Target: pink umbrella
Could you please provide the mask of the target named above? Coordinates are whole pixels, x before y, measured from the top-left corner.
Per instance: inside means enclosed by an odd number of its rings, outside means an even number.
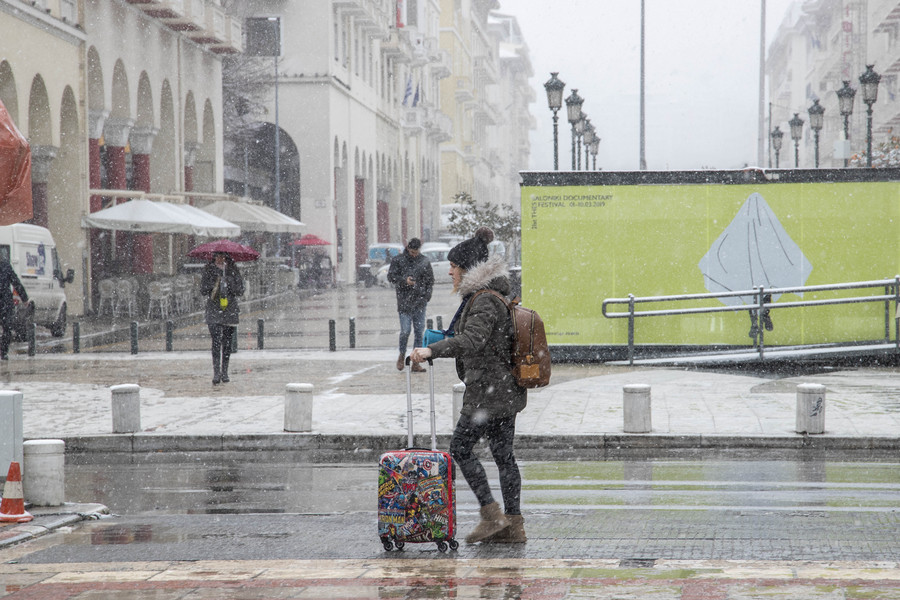
[[[211,260],[216,253],[226,253],[236,262],[254,261],[258,259],[259,253],[251,248],[230,240],[220,240],[203,244],[192,249],[187,255],[206,260]]]
[[[313,234],[305,234],[300,238],[292,242],[292,245],[299,246],[317,246],[330,245],[331,243]]]

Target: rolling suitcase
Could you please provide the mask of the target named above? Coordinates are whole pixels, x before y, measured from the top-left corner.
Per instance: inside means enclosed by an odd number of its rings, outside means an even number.
[[[436,435],[433,362],[429,359],[431,443],[431,449],[414,448],[410,358],[406,357],[408,436],[408,449],[385,452],[380,459],[378,495],[378,533],[385,550],[402,549],[406,542],[417,543],[436,543],[439,552],[458,549],[458,543],[454,538],[456,526],[456,507],[452,473],[453,469],[450,454],[437,450]]]

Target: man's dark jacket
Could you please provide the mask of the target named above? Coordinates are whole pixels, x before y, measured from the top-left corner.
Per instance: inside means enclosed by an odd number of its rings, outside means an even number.
[[[398,308],[398,312],[406,314],[424,309],[431,298],[434,281],[434,276],[430,261],[422,254],[412,258],[407,249],[403,252],[392,259],[387,278],[389,282],[395,286]],[[407,277],[412,277],[415,282],[413,286],[407,285]]]
[[[4,325],[8,326],[13,323],[15,314],[12,287],[19,296],[21,302],[28,303],[28,295],[23,285],[8,261],[0,260],[0,320]]]

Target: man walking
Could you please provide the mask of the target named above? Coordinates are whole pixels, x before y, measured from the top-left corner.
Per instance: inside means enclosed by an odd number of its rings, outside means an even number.
[[[27,306],[28,298],[26,290],[10,264],[7,260],[0,258],[0,326],[2,326],[2,333],[0,333],[0,360],[7,360],[16,313],[16,309],[13,297],[13,288],[18,295],[20,302]]]
[[[420,252],[421,240],[413,237],[408,242],[404,252],[392,259],[387,278],[390,283],[394,285],[396,292],[399,317],[401,329],[399,339],[399,357],[396,365],[398,370],[404,370],[407,345],[411,329],[414,333],[413,347],[421,347],[425,325],[425,313],[427,304],[431,298],[434,281],[434,277],[430,261]],[[421,365],[413,364],[411,369],[415,372],[425,371]]]

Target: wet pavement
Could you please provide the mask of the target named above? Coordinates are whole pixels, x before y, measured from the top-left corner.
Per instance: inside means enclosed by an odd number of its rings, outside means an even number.
[[[900,569],[894,541],[898,538],[897,507],[880,503],[884,510],[834,510],[840,501],[798,504],[796,510],[772,508],[771,495],[783,494],[791,507],[791,489],[763,488],[761,509],[731,505],[712,511],[663,506],[615,510],[615,492],[593,502],[589,509],[533,504],[531,517],[536,536],[527,545],[488,552],[469,547],[462,556],[390,555],[371,551],[370,513],[279,515],[308,537],[297,540],[291,560],[159,558],[108,563],[85,557],[52,558],[60,537],[78,535],[87,549],[112,525],[81,505],[43,510],[31,527],[56,532],[15,546],[10,541],[24,526],[0,526],[0,598],[900,598]],[[131,354],[122,318],[95,320],[80,327],[100,345],[82,343],[81,354],[71,354],[71,341],[50,352],[46,339],[34,358],[22,353],[0,366],[2,388],[22,390],[26,438],[64,438],[72,468],[169,463],[200,453],[216,461],[245,456],[250,449],[259,461],[367,462],[381,449],[405,445],[406,376],[393,368],[397,327],[391,290],[358,288],[325,292],[305,299],[293,295],[246,307],[229,385],[212,386],[204,325],[187,316],[174,330],[174,352],[167,352],[164,325],[142,322],[138,354]],[[529,393],[529,404],[518,420],[518,452],[525,461],[635,460],[638,465],[648,457],[746,459],[777,451],[808,465],[810,460],[894,461],[900,448],[900,388],[897,367],[801,368],[791,373],[555,364],[552,386]],[[821,382],[827,389],[825,434],[814,436],[794,433],[797,384]],[[111,434],[110,385],[137,382],[141,386],[141,431],[134,434]],[[651,434],[624,434],[621,389],[628,383],[649,383],[652,397]],[[284,433],[284,394],[287,383],[311,383],[314,387],[312,432]],[[452,385],[457,382],[451,360],[434,365],[438,431],[443,446],[452,427]],[[303,552],[303,540],[335,539],[336,548],[367,539],[361,554],[333,556],[327,562]],[[236,532],[271,530],[273,536],[288,527],[284,521],[263,521],[230,526],[225,543],[242,543]],[[427,375],[415,375],[416,431],[423,432],[427,426]],[[456,300],[437,293],[428,315],[447,324]],[[145,516],[137,523],[172,531],[172,517]],[[461,496],[460,523],[474,524],[476,506]],[[257,319],[264,318],[264,349],[258,349]],[[334,319],[336,352],[329,351],[329,320]],[[221,519],[249,519],[247,514],[218,515]],[[676,559],[666,545],[681,548]]]

